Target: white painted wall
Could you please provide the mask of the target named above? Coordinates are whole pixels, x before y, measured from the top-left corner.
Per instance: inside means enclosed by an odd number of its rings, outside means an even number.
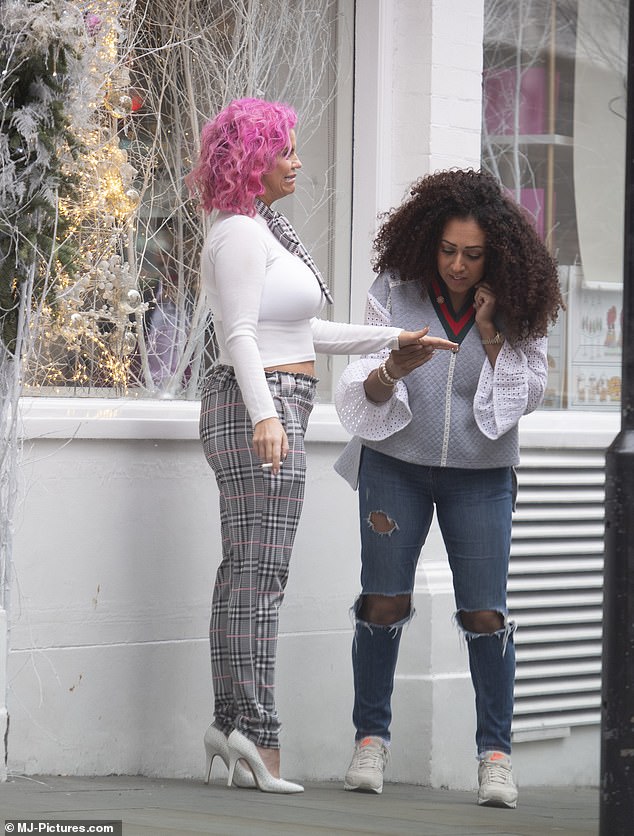
[[[139,417],[121,425],[109,403],[96,406],[94,421],[68,420],[61,400],[59,421],[48,421],[48,435],[26,443],[16,540],[8,702],[10,707],[9,766],[12,773],[140,774],[201,777],[204,763],[201,735],[211,718],[212,699],[207,640],[209,605],[220,540],[215,483],[196,438],[196,405],[178,405],[181,440],[173,439],[173,422],[158,420],[153,439],[100,438],[109,425],[111,435],[135,434],[129,423],[149,424]],[[350,652],[352,630],[348,612],[356,590],[359,567],[356,495],[331,468],[341,443],[322,443],[320,435],[343,438],[328,413],[309,447],[308,513],[299,531],[281,627],[278,698],[284,729],[286,772],[306,778],[340,778],[352,742]],[[41,433],[43,425],[31,412],[29,433]],[[151,404],[144,411],[150,414],[177,406]],[[53,403],[34,402],[35,411],[46,411]],[[71,442],[49,436],[69,434],[77,433]]]
[[[8,676],[7,671],[8,649],[8,624],[7,613],[4,608],[0,608],[0,741],[5,741],[8,733],[8,709],[6,704],[6,700]],[[2,755],[0,758],[0,782],[6,781],[7,776],[7,768],[5,760],[5,745],[0,748]]]
[[[219,547],[216,486],[196,439],[197,404],[43,401],[25,402],[27,436],[17,525],[8,668],[10,725],[7,764],[11,774],[144,774],[166,777],[203,777],[202,733],[211,718],[212,702],[207,641],[209,602]],[[277,697],[283,724],[284,773],[301,779],[340,780],[347,764],[353,740],[350,651],[352,631],[348,610],[358,592],[359,544],[356,495],[331,467],[346,438],[329,405],[318,405],[308,435],[309,483],[281,620]],[[451,623],[452,597],[442,542],[434,528],[418,572],[415,602],[418,614],[403,638],[394,698],[392,779],[438,786],[471,788],[475,782],[473,701],[465,651]],[[597,784],[598,729],[576,731],[566,740],[517,745],[514,758],[522,784]],[[559,431],[554,413],[528,417],[527,439],[537,447],[560,437],[576,441],[570,416],[562,415]],[[612,426],[617,416],[601,416],[605,438],[613,437]],[[588,414],[578,416],[578,436],[588,436]]]

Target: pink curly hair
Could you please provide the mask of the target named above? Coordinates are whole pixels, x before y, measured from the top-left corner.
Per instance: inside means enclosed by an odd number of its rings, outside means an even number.
[[[200,205],[207,213],[214,209],[251,216],[255,214],[254,198],[263,193],[262,176],[272,170],[278,155],[289,150],[289,136],[297,121],[296,111],[284,104],[253,98],[241,98],[233,101],[202,128],[201,135],[201,148],[197,164],[185,179],[191,194],[198,199]]]

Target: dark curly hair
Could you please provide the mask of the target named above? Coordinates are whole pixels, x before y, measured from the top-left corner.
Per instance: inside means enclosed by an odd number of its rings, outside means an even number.
[[[376,272],[398,269],[402,280],[418,281],[426,290],[437,275],[437,256],[444,228],[452,218],[474,219],[485,233],[485,280],[496,293],[498,311],[509,339],[544,336],[556,320],[559,309],[564,307],[558,279],[556,263],[539,237],[528,215],[502,189],[495,177],[483,171],[451,169],[424,176],[413,184],[408,197],[401,206],[381,216],[384,220],[375,239],[373,267]]]

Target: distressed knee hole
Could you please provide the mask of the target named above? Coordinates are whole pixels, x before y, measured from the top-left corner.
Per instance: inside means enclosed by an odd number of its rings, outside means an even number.
[[[491,610],[468,611],[462,610],[457,613],[462,629],[467,633],[486,635],[494,634],[504,629],[506,620],[502,612]]]
[[[399,529],[395,520],[391,519],[384,511],[374,511],[369,514],[367,521],[370,527],[375,533],[383,535],[386,534],[388,535]]]
[[[505,655],[508,644],[517,628],[516,623],[499,611],[476,611],[470,612],[462,610],[455,613],[453,619],[467,643],[484,639],[500,639],[503,655]],[[481,617],[485,619],[484,623],[478,621]],[[475,624],[470,618],[476,618]]]

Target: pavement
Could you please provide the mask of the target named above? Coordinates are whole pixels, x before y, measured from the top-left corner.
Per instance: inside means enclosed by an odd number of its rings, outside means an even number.
[[[430,788],[402,783],[386,783],[382,795],[344,792],[341,783],[305,783],[305,793],[294,795],[280,795],[227,787],[219,780],[208,785],[192,780],[169,780],[135,776],[80,777],[15,775],[0,785],[0,834],[3,823],[6,832],[59,833],[103,832],[104,822],[122,822],[121,829],[109,832],[121,836],[188,836],[195,833],[222,836],[396,836],[414,834],[424,836],[598,836],[599,794],[597,788],[521,788],[517,810],[478,807],[474,793]],[[10,822],[18,819],[37,822],[20,828]]]

